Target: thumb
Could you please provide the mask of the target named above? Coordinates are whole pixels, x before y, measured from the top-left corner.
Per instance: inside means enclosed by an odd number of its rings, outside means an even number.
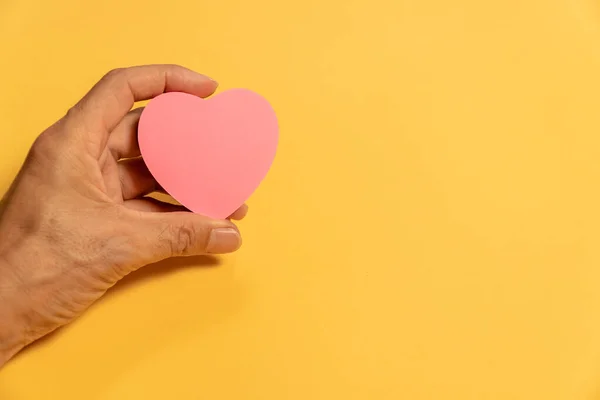
[[[141,250],[148,253],[143,255],[152,259],[148,262],[152,262],[172,257],[211,254],[220,254],[233,252],[241,246],[241,236],[236,226],[228,220],[216,220],[189,212],[175,212],[153,213],[142,214],[143,220],[139,222],[139,229],[142,236]]]

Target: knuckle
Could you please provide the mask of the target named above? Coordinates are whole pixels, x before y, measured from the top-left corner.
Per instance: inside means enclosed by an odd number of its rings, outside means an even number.
[[[185,223],[180,226],[171,227],[172,235],[170,236],[174,239],[171,242],[171,254],[174,256],[182,256],[191,254],[196,246],[195,245],[198,237],[196,229],[191,223]]]
[[[76,116],[82,112],[80,103],[78,103],[73,106],[67,110],[66,114],[63,119],[63,120],[68,121],[74,120]]]
[[[103,79],[117,79],[121,77],[125,74],[126,69],[124,68],[114,68],[106,73]]]
[[[34,159],[40,156],[46,156],[51,153],[55,145],[55,133],[48,129],[38,136],[34,142],[31,148],[31,155]]]
[[[178,64],[173,63],[169,63],[167,64],[163,64],[163,68],[165,71],[172,72],[182,72],[185,68],[182,66]]]

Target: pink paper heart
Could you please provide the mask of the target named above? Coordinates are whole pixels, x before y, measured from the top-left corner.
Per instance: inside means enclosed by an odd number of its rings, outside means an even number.
[[[278,142],[278,126],[275,113],[267,101],[256,93],[241,88],[227,91],[205,100],[189,94],[174,92],[161,94],[149,102],[142,113],[138,128],[138,141],[144,161],[157,182],[175,199],[191,211],[214,218],[226,218],[244,203],[257,188],[266,175],[274,159]]]

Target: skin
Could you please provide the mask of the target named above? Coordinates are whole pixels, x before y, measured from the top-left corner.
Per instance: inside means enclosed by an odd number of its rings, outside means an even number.
[[[227,220],[215,220],[189,212],[183,208],[146,197],[149,193],[161,190],[149,172],[140,156],[136,131],[141,109],[131,110],[135,101],[147,100],[167,91],[185,92],[202,97],[212,95],[218,84],[209,78],[179,66],[169,65],[152,65],[114,70],[105,75],[67,114],[39,136],[33,145],[19,174],[0,204],[0,367],[30,343],[75,319],[117,282],[131,272],[144,266],[170,257],[228,253],[237,250],[241,244],[240,232],[230,219],[242,219],[248,210],[245,204]]]

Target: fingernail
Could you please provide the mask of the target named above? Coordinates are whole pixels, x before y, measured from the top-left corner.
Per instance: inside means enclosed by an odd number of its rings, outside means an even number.
[[[232,252],[238,249],[241,245],[241,238],[239,232],[232,228],[218,228],[211,231],[206,251],[213,254],[226,253]]]

